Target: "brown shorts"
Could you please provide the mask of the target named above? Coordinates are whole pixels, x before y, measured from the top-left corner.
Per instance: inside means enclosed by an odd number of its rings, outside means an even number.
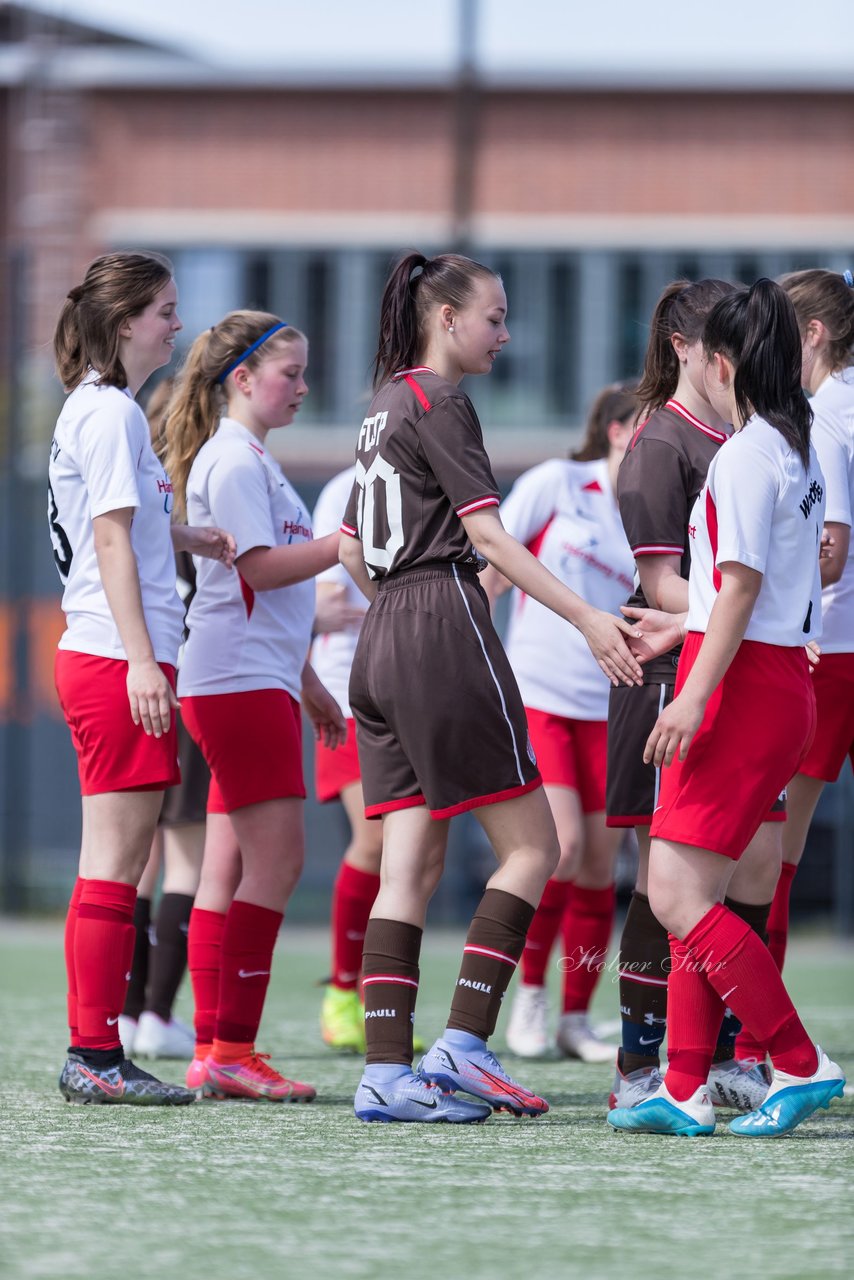
[[[434,818],[443,818],[526,793],[542,784],[529,740],[525,712],[507,657],[491,622],[487,599],[474,572],[448,562],[395,574],[382,580],[362,627],[351,674],[350,701],[356,723],[366,816],[374,817],[403,808],[426,805]]]

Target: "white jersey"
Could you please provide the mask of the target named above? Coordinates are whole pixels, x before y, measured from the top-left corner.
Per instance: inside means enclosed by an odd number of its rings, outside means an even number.
[[[64,588],[62,601],[67,627],[59,642],[59,648],[125,661],[126,654],[102,585],[94,544],[93,519],[120,509],[134,509],[129,538],[137,563],[144,617],[157,662],[176,665],[183,624],[183,608],[176,590],[176,568],[171,536],[172,485],[152,448],[147,420],[128,390],[96,385],[99,374],[91,370],[82,383],[69,395],[58,419],[50,450],[48,512],[55,559]]]
[[[236,569],[228,570],[218,561],[196,558],[197,588],[186,618],[189,631],[178,681],[179,695],[194,696],[280,688],[299,699],[302,670],[308,654],[315,603],[314,580],[255,594]],[[307,507],[285,477],[278,463],[244,425],[224,417],[213,437],[203,445],[193,463],[187,485],[188,524],[221,527],[235,536],[238,557],[255,547],[273,547],[311,541],[313,534]]]
[[[509,532],[522,543],[563,583],[596,608],[616,615],[633,587],[634,560],[622,524],[605,459],[588,463],[551,459],[520,476],[500,510],[502,521]],[[525,706],[570,719],[607,720],[610,686],[579,631],[552,611],[514,587],[510,623],[506,646]]]
[[[704,633],[721,584],[720,564],[738,562],[764,575],[744,638],[782,647],[798,647],[821,635],[819,548],[825,509],[825,482],[812,446],[807,474],[799,457],[778,431],[761,418],[754,417],[720,448],[710,465],[707,481],[693,508],[689,528],[692,556],[689,584],[688,630]]]
[[[814,416],[812,439],[827,485],[826,522],[843,524],[851,527],[854,510],[854,368],[848,368],[826,379],[811,400]],[[849,542],[848,557],[840,580],[822,591],[823,624],[821,646],[823,653],[854,652],[854,535]]]
[[[349,686],[350,672],[361,626],[356,624],[345,630],[321,634],[316,637],[311,652],[311,662],[319,678],[338,703],[344,716],[351,719],[352,713],[349,704]],[[330,480],[320,493],[312,518],[315,535],[321,537],[339,530],[356,475],[356,467],[352,466]],[[345,599],[348,604],[365,609],[367,601],[347,571],[339,564],[321,573],[315,580],[319,583],[327,582],[345,588]]]

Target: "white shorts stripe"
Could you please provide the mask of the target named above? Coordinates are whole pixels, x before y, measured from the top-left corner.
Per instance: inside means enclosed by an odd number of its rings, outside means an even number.
[[[658,803],[661,778],[661,772],[660,767],[655,767],[655,777],[653,807],[654,812]],[[663,683],[660,686],[660,693],[658,711],[658,715],[660,716],[664,708],[668,685]]]
[[[522,770],[519,754],[512,722],[508,714],[503,692],[500,683],[490,660],[481,634],[475,622],[467,599],[461,583],[456,565],[452,565],[454,578],[474,630],[478,638],[479,643],[497,691],[499,696],[502,712],[510,732],[519,783],[524,784],[525,780]]]

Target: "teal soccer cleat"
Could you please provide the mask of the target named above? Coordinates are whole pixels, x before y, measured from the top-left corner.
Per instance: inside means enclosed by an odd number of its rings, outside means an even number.
[[[792,1075],[776,1070],[766,1097],[758,1108],[733,1120],[729,1126],[730,1131],[739,1136],[755,1138],[772,1138],[784,1136],[820,1108],[828,1109],[832,1099],[842,1097],[845,1083],[844,1075],[838,1065],[831,1060],[817,1045],[818,1067],[813,1075],[805,1078]]]
[[[643,1101],[631,1107],[617,1107],[607,1114],[608,1123],[615,1128],[626,1132],[693,1137],[712,1135],[715,1130],[715,1112],[709,1096],[707,1084],[701,1085],[690,1098],[684,1101],[676,1101],[663,1082],[656,1092]]]

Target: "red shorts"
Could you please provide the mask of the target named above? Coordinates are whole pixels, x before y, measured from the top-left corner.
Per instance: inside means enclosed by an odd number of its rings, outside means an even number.
[[[121,791],[161,791],[180,782],[178,759],[176,717],[173,712],[169,731],[159,738],[146,734],[141,725],[135,725],[131,716],[127,690],[127,661],[59,649],[55,659],[55,682],[61,708],[69,727],[77,757],[82,796]],[[175,689],[175,667],[159,664]]]
[[[707,703],[704,718],[685,759],[663,769],[658,805],[650,829],[651,837],[702,848],[738,860],[788,781],[798,770],[812,740],[816,721],[815,698],[804,649],[787,648],[743,640],[724,678]],[[677,674],[676,697],[680,692],[700,650],[703,635],[691,631],[684,644]]]
[[[337,799],[345,788],[361,780],[360,766],[357,751],[355,720],[349,717],[346,722],[347,730],[346,742],[332,750],[319,741],[315,746],[315,786],[317,801],[324,803]]]
[[[828,782],[836,781],[847,756],[854,769],[854,653],[824,654],[815,670],[812,678],[817,707],[817,728],[813,742],[798,771],[802,774]]]
[[[605,802],[607,750],[607,721],[588,721],[566,718],[532,708],[525,707],[530,737],[544,785],[564,786],[579,793],[583,813],[588,814],[604,811]]]
[[[207,806],[208,813],[228,813],[246,806],[280,798],[305,798],[302,764],[302,725],[299,705],[291,695],[279,688],[253,691],[182,697],[181,706],[185,725],[202,752],[212,773]]]

